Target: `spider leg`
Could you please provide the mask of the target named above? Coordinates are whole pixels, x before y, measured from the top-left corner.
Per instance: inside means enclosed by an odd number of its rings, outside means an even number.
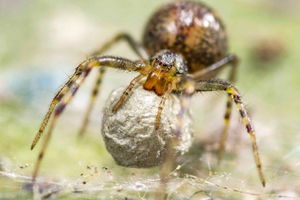
[[[262,166],[260,158],[256,140],[256,135],[254,129],[241,98],[241,97],[237,89],[230,83],[226,81],[218,80],[208,80],[206,81],[200,81],[196,83],[196,91],[200,92],[209,91],[225,91],[230,97],[236,105],[243,123],[249,136],[250,136],[252,144],[252,149],[255,161],[259,176],[261,182],[264,187],[266,183],[262,170]]]
[[[67,93],[70,88],[70,87],[74,81],[75,80],[78,78],[78,74],[75,72],[71,77],[57,93],[53,99],[43,120],[37,133],[36,134],[31,146],[31,150],[34,148],[41,137],[47,125],[52,113],[54,110],[56,106],[61,100],[63,96]]]
[[[229,76],[229,80],[232,81],[234,81],[236,77],[235,77],[238,64],[238,59],[236,55],[232,54],[229,55],[223,58],[219,61],[207,67],[192,74],[192,75],[195,80],[199,80],[203,79],[203,76],[208,74],[212,72],[218,71],[229,65],[233,67],[232,68]]]
[[[228,136],[228,132],[230,124],[231,115],[232,111],[232,99],[230,95],[228,95],[226,104],[226,108],[224,116],[224,125],[220,138],[218,152],[217,156],[218,162],[219,163],[220,163],[223,157],[224,152],[226,147],[226,143]]]
[[[148,56],[146,52],[141,45],[134,40],[129,34],[125,33],[119,33],[114,37],[103,45],[102,46],[102,47],[96,50],[92,53],[92,57],[93,56],[101,55],[108,50],[114,45],[122,40],[128,43],[129,47],[133,50],[136,55],[143,60],[146,60]],[[80,137],[82,137],[85,132],[87,126],[89,122],[89,118],[95,103],[96,99],[99,94],[99,89],[100,89],[103,77],[106,70],[102,67],[100,69],[91,94],[88,106],[84,115],[84,119],[82,124],[79,130],[78,135]]]
[[[89,122],[90,115],[93,108],[95,104],[96,99],[99,94],[99,89],[100,89],[104,74],[106,70],[105,71],[105,67],[103,67],[99,69],[96,81],[95,81],[90,98],[88,106],[84,115],[83,123],[82,124],[80,128],[78,133],[78,137],[82,137],[84,134],[86,129]]]
[[[158,107],[157,113],[155,121],[155,129],[157,130],[159,128],[161,121],[161,116],[163,109],[164,108],[167,97],[166,93],[165,95],[162,96],[160,103]]]
[[[195,90],[195,82],[189,78],[187,79],[182,81],[181,93],[183,93],[180,96],[180,108],[179,112],[177,116],[177,121],[175,129],[175,136],[178,138],[182,137],[181,136],[182,131],[184,122],[184,116],[187,112],[189,108],[191,96],[194,94]]]
[[[53,117],[50,124],[48,132],[45,138],[41,149],[38,156],[37,162],[36,162],[33,174],[33,182],[34,182],[38,173],[40,166],[42,160],[45,152],[50,140],[52,133],[54,127],[58,118],[72,99],[83,82],[90,72],[92,68],[97,67],[109,66],[110,67],[124,70],[140,72],[143,73],[144,71],[144,67],[143,63],[139,62],[134,62],[127,59],[117,57],[109,56],[100,56],[96,57],[92,57],[86,60],[79,65],[76,69],[74,73],[65,85],[59,91],[55,96],[51,103],[48,111],[46,115],[47,120],[42,122],[42,129],[43,131],[46,127],[49,119],[54,111]],[[38,132],[33,142],[34,146],[38,142],[43,132]]]
[[[127,33],[125,33],[121,32],[114,37],[103,45],[102,46],[102,47],[92,53],[92,56],[97,56],[102,54],[106,51],[110,49],[113,45],[123,40],[127,42],[130,47],[139,58],[143,60],[147,60],[148,58],[148,56],[146,52],[142,46],[136,41]]]
[[[161,179],[160,187],[158,192],[157,199],[165,199],[166,195],[166,185],[168,181],[170,173],[171,173],[174,168],[174,166],[176,159],[176,147],[179,145],[182,133],[184,122],[184,116],[188,109],[189,108],[190,98],[194,92],[195,87],[194,86],[194,81],[190,80],[184,80],[182,86],[182,90],[179,90],[175,92],[180,92],[183,94],[179,96],[180,98],[180,109],[177,115],[177,118],[175,126],[174,135],[171,139],[171,140],[167,146],[166,154],[166,158],[164,162],[161,167],[160,174],[160,181]]]
[[[223,155],[225,151],[227,138],[228,138],[228,133],[230,124],[232,109],[232,99],[230,95],[228,95],[227,100],[225,112],[224,117],[224,127],[222,131],[219,143],[219,147],[217,156],[218,160],[218,163],[220,163],[223,157]],[[231,82],[235,82],[236,78],[238,63],[238,58],[235,56],[231,56],[231,59],[228,59],[228,64],[232,64],[229,66],[232,66],[229,75],[229,81]]]
[[[45,151],[48,146],[52,135],[53,129],[56,123],[58,118],[70,101],[75,94],[82,83],[84,79],[85,78],[79,77],[75,80],[77,81],[71,85],[72,89],[69,90],[67,94],[65,94],[65,95],[60,103],[55,107],[53,116],[49,126],[48,133],[47,133],[42,145],[42,147],[39,153],[38,158],[35,165],[33,173],[33,182],[35,182],[36,177],[40,167],[41,162],[43,158]]]
[[[170,85],[168,85],[168,88],[164,95],[162,97],[160,103],[158,107],[158,109],[155,121],[155,129],[157,130],[159,128],[161,121],[161,116],[163,109],[165,105],[165,103],[171,92],[171,90],[172,90]]]
[[[201,79],[202,76],[221,69],[227,66],[231,66],[231,69],[229,73],[229,78],[227,79],[231,82],[235,82],[236,78],[238,63],[238,59],[236,55],[228,55],[219,61],[208,67],[193,74],[194,78],[197,80]],[[227,98],[226,108],[224,116],[224,127],[221,134],[219,142],[219,146],[217,158],[218,158],[218,164],[222,160],[223,154],[226,147],[226,142],[228,137],[228,133],[230,122],[232,110],[232,99],[229,94]]]
[[[140,81],[144,76],[145,75],[141,74],[139,75],[132,80],[129,85],[125,90],[122,95],[119,99],[117,103],[114,105],[112,110],[113,112],[117,112],[121,107],[127,99],[128,97],[132,92],[132,91],[134,88]]]

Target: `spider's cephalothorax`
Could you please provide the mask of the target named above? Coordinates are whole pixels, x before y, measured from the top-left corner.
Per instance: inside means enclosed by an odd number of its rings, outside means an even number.
[[[117,35],[92,54],[91,57],[79,64],[74,73],[65,84],[57,93],[53,99],[30,149],[33,149],[39,140],[45,129],[50,118],[49,130],[46,136],[36,164],[33,175],[33,181],[36,177],[45,151],[49,143],[53,128],[58,118],[74,96],[81,85],[92,69],[97,67],[99,70],[99,74],[93,89],[89,106],[85,114],[84,121],[78,135],[83,134],[88,123],[90,114],[93,108],[106,67],[114,68],[140,73],[131,82],[112,109],[113,114],[123,107],[122,106],[135,88],[142,85],[144,89],[152,91],[162,99],[158,106],[156,119],[153,125],[157,131],[160,125],[161,115],[167,98],[169,98],[171,93],[176,92],[181,100],[181,108],[178,115],[177,127],[173,134],[180,137],[182,126],[183,115],[187,109],[188,103],[187,99],[196,92],[213,91],[223,91],[227,93],[228,98],[224,117],[225,125],[219,144],[219,148],[218,159],[220,160],[224,151],[232,108],[232,103],[236,104],[239,113],[247,132],[251,138],[254,157],[261,182],[265,186],[265,180],[262,171],[261,163],[256,142],[256,136],[253,127],[238,91],[231,83],[235,80],[236,69],[238,64],[236,56],[227,52],[227,37],[224,24],[214,10],[201,3],[192,1],[182,0],[178,0],[164,5],[154,13],[148,22],[145,29],[142,42],[136,42],[129,34],[123,33]],[[103,53],[107,51],[110,47],[122,40],[126,41],[140,59],[139,61],[134,61],[124,58],[112,56],[103,56]],[[225,66],[231,66],[231,68],[228,80],[220,80],[214,79],[217,75]]]
[[[149,90],[153,90],[156,94],[160,96],[164,94],[169,88],[169,87],[173,87],[173,89],[176,85],[176,82],[178,82],[180,77],[181,76],[187,73],[188,69],[186,63],[186,62],[182,56],[178,54],[172,53],[171,51],[167,50],[161,50],[150,59],[150,66],[151,70],[144,84],[143,85],[144,89]]]

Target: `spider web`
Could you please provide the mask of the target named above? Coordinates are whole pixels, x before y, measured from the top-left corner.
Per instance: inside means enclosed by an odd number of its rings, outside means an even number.
[[[100,171],[92,166],[85,174],[81,174],[79,179],[73,180],[69,179],[59,180],[51,180],[44,178],[39,178],[36,184],[32,186],[31,177],[14,172],[6,171],[0,171],[0,180],[3,179],[6,188],[10,188],[21,192],[22,197],[33,197],[33,199],[67,199],[71,198],[96,199],[120,199],[124,200],[143,199],[156,199],[156,195],[158,190],[162,184],[158,175],[141,177],[139,176],[132,176],[124,178],[117,177],[110,171],[104,168]],[[300,199],[292,194],[276,194],[273,192],[264,192],[248,191],[244,189],[236,188],[224,185],[224,180],[229,178],[223,175],[213,175],[204,179],[191,175],[179,176],[180,167],[177,167],[169,176],[170,180],[167,184],[167,199],[171,200],[188,199],[192,200],[197,199],[209,200],[218,199],[284,199]],[[0,192],[0,199],[19,199],[21,194],[4,193]]]

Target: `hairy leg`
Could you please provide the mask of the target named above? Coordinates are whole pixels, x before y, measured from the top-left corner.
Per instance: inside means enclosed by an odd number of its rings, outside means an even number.
[[[230,125],[231,116],[232,110],[232,99],[230,95],[228,95],[227,100],[224,117],[224,127],[220,137],[218,153],[217,157],[218,159],[218,163],[220,163],[223,157],[226,147],[226,142],[228,137],[228,133]],[[229,61],[230,66],[232,66],[230,71],[228,80],[232,83],[236,81],[236,77],[238,64],[238,60],[236,56],[233,56],[231,60],[229,59],[230,63]]]
[[[53,99],[43,120],[37,133],[36,134],[31,146],[31,150],[34,148],[41,137],[47,125],[52,113],[54,110],[56,106],[62,99],[69,90],[71,86],[74,82],[79,76],[77,69],[76,69],[75,73],[71,76],[69,80],[64,85],[57,93]]]
[[[99,72],[96,80],[93,87],[88,106],[84,115],[84,119],[82,124],[80,128],[78,133],[78,137],[82,137],[84,135],[87,125],[88,125],[91,112],[95,104],[96,99],[99,93],[99,89],[100,89],[103,78],[105,71],[105,67],[101,67],[103,68],[100,68],[98,72]]]
[[[262,166],[260,158],[256,140],[256,135],[254,129],[244,105],[241,99],[241,96],[236,88],[230,83],[226,81],[218,80],[209,80],[205,81],[200,81],[196,83],[196,91],[200,92],[209,91],[225,91],[230,97],[236,105],[243,123],[249,136],[250,136],[252,144],[252,149],[254,157],[260,180],[263,186],[265,186],[265,179],[262,170]]]
[[[172,91],[171,85],[168,85],[167,88],[167,90],[162,97],[160,103],[158,107],[157,113],[155,121],[155,129],[156,131],[159,127],[161,123],[161,117],[165,104],[166,101],[169,96],[170,98],[170,95]]]
[[[133,39],[129,34],[125,33],[119,33],[114,37],[92,53],[92,56],[98,56],[109,50],[111,47],[121,41],[125,41],[133,51],[140,59],[145,60],[146,60],[148,56],[145,51],[140,44]],[[93,109],[96,99],[99,94],[99,90],[101,86],[102,80],[105,72],[105,68],[100,68],[99,71],[97,78],[94,84],[94,86],[92,92],[90,96],[90,100],[86,111],[84,115],[84,119],[77,136],[81,137],[84,135],[86,128],[89,122],[90,115]]]
[[[148,56],[146,52],[142,46],[132,38],[129,34],[125,33],[119,33],[114,37],[103,45],[102,46],[102,47],[96,50],[92,53],[92,56],[98,56],[102,54],[106,51],[110,49],[113,45],[123,40],[123,41],[127,42],[130,47],[134,52],[140,59],[144,60],[148,59]]]
[[[58,118],[65,108],[69,103],[73,97],[76,93],[82,83],[84,79],[84,76],[79,76],[75,81],[70,87],[70,89],[63,97],[62,101],[55,107],[53,115],[51,120],[50,121],[48,132],[45,137],[40,151],[38,157],[37,161],[34,168],[33,175],[33,180],[34,182],[40,167],[41,162],[44,156],[45,151],[48,146],[50,140],[52,135],[53,128],[54,128]],[[85,76],[89,75],[87,71]]]
[[[226,142],[228,137],[228,131],[230,126],[230,122],[232,110],[232,99],[230,95],[228,95],[227,100],[225,112],[224,117],[224,126],[220,137],[219,144],[218,152],[217,156],[218,162],[219,164],[222,160],[223,156],[226,146]]]
[[[96,67],[100,67],[107,66],[123,70],[134,71],[142,73],[144,69],[144,65],[140,62],[134,62],[127,59],[117,57],[107,56],[99,56],[97,57],[93,57],[86,60],[79,65],[76,69],[74,73],[64,86],[59,91],[55,96],[51,103],[48,111],[46,115],[47,119],[46,121],[43,121],[41,130],[45,129],[53,111],[54,113],[50,125],[48,132],[45,138],[36,163],[33,175],[33,180],[34,182],[38,173],[42,159],[50,140],[52,133],[52,131],[56,123],[58,118],[72,99],[83,82],[90,72],[92,68]],[[39,131],[36,135],[32,145],[32,149],[36,145],[41,136],[43,132]]]
[[[236,77],[235,78],[237,68],[238,60],[237,56],[232,54],[230,54],[219,61],[207,67],[192,74],[193,79],[197,80],[201,80],[203,76],[204,76],[210,73],[221,70],[222,69],[229,65],[232,66],[231,73],[230,71],[229,79],[230,81],[234,81]]]
[[[112,110],[113,112],[117,112],[121,107],[127,99],[128,97],[132,92],[132,91],[134,88],[140,81],[144,76],[145,75],[141,74],[140,75],[136,77],[131,81],[129,85],[125,90],[122,95],[119,99],[117,103],[114,105]]]
[[[227,66],[231,66],[231,67],[228,80],[231,82],[235,82],[236,78],[238,63],[238,59],[236,55],[228,55],[219,61],[208,67],[204,69],[194,73],[192,76],[193,76],[195,80],[200,80],[202,76],[221,69]],[[228,95],[224,117],[224,127],[222,132],[221,135],[219,143],[218,155],[217,157],[219,162],[221,161],[226,147],[226,141],[228,137],[228,133],[230,122],[232,110],[232,100],[230,96],[231,95]]]

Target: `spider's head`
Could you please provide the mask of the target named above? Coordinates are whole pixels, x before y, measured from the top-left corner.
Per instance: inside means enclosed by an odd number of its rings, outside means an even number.
[[[181,75],[187,73],[188,70],[185,59],[179,54],[176,54],[168,50],[161,50],[150,59],[150,63],[154,69],[155,71],[159,71],[163,73],[168,73],[171,75]]]
[[[150,59],[151,71],[148,76],[147,79],[144,84],[144,89],[149,90],[154,90],[157,95],[163,95],[166,91],[168,89],[168,85],[172,85],[173,83],[177,82],[178,78],[186,74],[187,74],[188,70],[186,63],[186,62],[182,56],[178,54],[176,54],[168,50],[161,50]]]

